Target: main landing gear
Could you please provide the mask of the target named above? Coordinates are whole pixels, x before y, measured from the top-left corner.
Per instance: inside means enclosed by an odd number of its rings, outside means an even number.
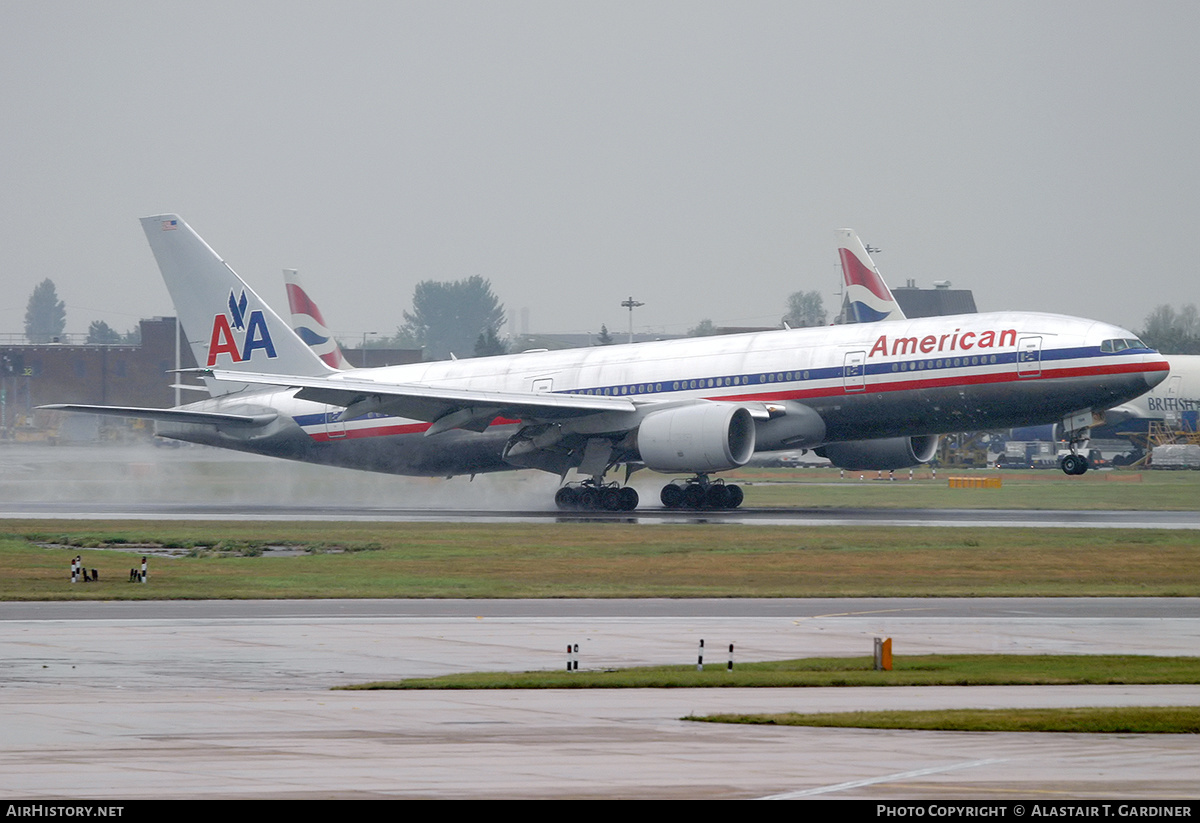
[[[744,497],[742,489],[734,484],[728,484],[723,480],[710,481],[706,475],[701,474],[689,479],[673,481],[662,488],[659,498],[666,509],[731,510],[740,506]],[[555,495],[555,504],[560,511],[599,511],[626,512],[636,510],[640,495],[632,488],[591,478],[578,483],[560,487]]]
[[[577,485],[562,486],[555,495],[556,506],[562,511],[633,511],[639,503],[639,494],[631,487],[620,487],[617,483],[607,484],[590,479],[583,481]]]
[[[744,495],[740,487],[733,484],[726,484],[722,479],[711,483],[705,475],[701,474],[686,481],[675,481],[662,487],[660,499],[664,507],[671,509],[685,508],[718,510],[723,509],[735,509],[742,503]]]

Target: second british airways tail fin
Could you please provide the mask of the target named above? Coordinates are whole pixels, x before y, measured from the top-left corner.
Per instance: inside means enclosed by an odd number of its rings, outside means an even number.
[[[846,300],[854,322],[873,322],[885,320],[904,320],[905,316],[856,233],[850,229],[839,229],[835,231],[838,241],[838,249],[846,291]]]
[[[300,337],[327,365],[337,369],[347,369],[351,367],[326,324],[319,309],[309,296],[303,287],[296,269],[283,269],[293,329]]]

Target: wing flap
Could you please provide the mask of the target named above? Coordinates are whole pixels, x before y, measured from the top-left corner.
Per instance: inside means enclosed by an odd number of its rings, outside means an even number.
[[[355,416],[376,411],[412,419],[433,422],[465,409],[495,409],[498,416],[516,419],[560,420],[608,412],[634,412],[637,408],[635,402],[627,398],[542,392],[514,392],[462,389],[411,384],[396,384],[351,377],[312,377],[266,374],[212,370],[209,375],[219,380],[232,379],[245,383],[300,389],[296,396],[301,399],[346,407]]]

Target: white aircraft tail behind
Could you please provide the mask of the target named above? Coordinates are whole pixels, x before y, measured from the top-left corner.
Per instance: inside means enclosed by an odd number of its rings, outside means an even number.
[[[173,301],[185,334],[200,367],[234,371],[311,376],[325,375],[332,371],[252,289],[177,215],[167,214],[142,218],[141,223]],[[244,388],[241,384],[220,382],[205,378],[213,395],[227,394]]]
[[[302,286],[297,269],[283,269],[293,329],[310,348],[330,367],[338,369],[347,369],[351,368],[337,342],[328,328],[318,307]]]
[[[846,298],[853,321],[861,323],[888,320],[904,320],[905,316],[856,233],[850,229],[839,229],[835,231],[838,241],[838,249],[846,291]]]

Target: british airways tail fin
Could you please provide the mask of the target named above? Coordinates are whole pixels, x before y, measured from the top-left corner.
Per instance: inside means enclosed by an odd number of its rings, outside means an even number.
[[[885,320],[904,320],[905,316],[856,233],[850,229],[839,229],[835,231],[838,241],[838,249],[846,291],[846,299],[854,322],[873,322]]]
[[[177,215],[166,214],[142,218],[141,222],[197,362],[203,368],[304,376],[320,376],[332,371],[252,289]],[[211,394],[225,394],[242,389],[240,384],[222,383],[206,378]]]
[[[283,269],[293,329],[308,346],[329,366],[338,369],[347,369],[351,367],[326,324],[319,309],[307,294],[301,283],[297,269]]]

